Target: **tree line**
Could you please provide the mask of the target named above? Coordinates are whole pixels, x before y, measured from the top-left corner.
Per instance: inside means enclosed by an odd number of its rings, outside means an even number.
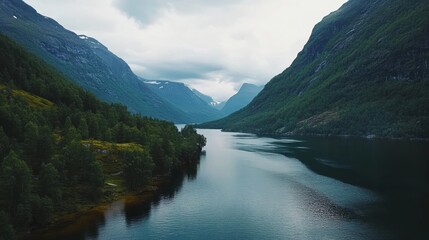
[[[168,173],[184,164],[191,163],[198,160],[206,139],[189,126],[184,127],[180,132],[172,123],[129,113],[125,106],[115,103],[108,103],[100,101],[91,93],[73,84],[46,64],[24,50],[6,37],[0,35],[0,99],[0,239],[13,239],[16,232],[24,232],[36,225],[43,225],[51,221],[54,213],[62,211],[74,211],[79,203],[97,201],[102,197],[105,178],[102,163],[96,159],[93,149],[81,142],[86,138],[114,143],[132,143],[139,144],[141,148],[123,151],[121,156],[122,174],[127,187],[133,189],[144,186],[154,173]]]

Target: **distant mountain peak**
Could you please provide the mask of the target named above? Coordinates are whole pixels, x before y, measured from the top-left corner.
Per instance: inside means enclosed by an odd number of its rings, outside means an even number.
[[[226,115],[228,115],[234,112],[239,110],[244,107],[251,102],[256,95],[263,89],[263,86],[259,86],[249,83],[243,83],[241,87],[238,92],[229,99],[226,102],[223,108],[222,107],[222,112]]]
[[[258,91],[258,93],[261,89],[262,91],[263,86],[259,86],[254,84],[248,83],[243,83],[238,92],[243,91]]]
[[[246,83],[246,82],[242,84],[241,88],[245,88],[249,87],[256,86],[256,85],[250,83]]]

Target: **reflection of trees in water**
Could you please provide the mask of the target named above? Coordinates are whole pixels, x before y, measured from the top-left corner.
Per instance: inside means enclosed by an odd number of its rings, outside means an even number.
[[[126,224],[128,227],[134,224],[141,222],[149,217],[152,207],[158,206],[162,200],[172,200],[178,192],[182,189],[183,183],[186,178],[189,181],[195,180],[197,176],[199,165],[199,161],[192,165],[184,166],[183,168],[172,173],[169,183],[159,188],[157,192],[154,195],[150,202],[144,201],[143,198],[141,202],[135,202],[124,204],[123,213],[125,217]],[[76,222],[64,228],[55,229],[51,229],[47,232],[40,235],[35,234],[31,239],[55,239],[74,240],[97,239],[99,235],[99,229],[103,227],[106,223],[106,213],[94,212],[89,213],[83,218]],[[206,158],[202,154],[201,159]]]
[[[288,157],[296,158],[314,172],[326,176],[351,184],[361,186],[375,190],[384,196],[382,202],[366,207],[366,219],[389,228],[398,235],[398,239],[429,239],[429,225],[427,220],[429,216],[429,163],[428,159],[429,153],[429,142],[394,140],[372,140],[347,138],[301,137],[302,142],[273,142],[277,147],[275,151]]]
[[[99,234],[99,229],[105,225],[106,221],[105,213],[94,211],[87,214],[87,215],[79,219],[75,222],[66,227],[60,227],[57,229],[49,229],[45,232],[42,232],[39,234],[36,233],[29,238],[31,239],[44,239],[48,240],[51,239],[76,240],[93,239],[97,239]]]
[[[90,238],[93,239],[97,239],[99,234],[99,229],[103,227],[104,226],[106,222],[106,218],[104,213],[94,212],[88,219],[84,219],[75,224],[81,225],[84,230],[84,231],[80,232],[76,232],[71,235],[67,233],[67,237],[61,238],[62,239],[86,239]]]
[[[298,159],[311,170],[319,174],[333,178],[350,184],[369,187],[368,179],[363,177],[362,174],[357,174],[356,170],[356,166],[351,165],[347,160],[349,160],[349,156],[342,158],[339,156],[342,154],[337,154],[335,149],[342,149],[344,152],[344,146],[338,145],[335,143],[319,145],[312,142],[295,142],[291,143],[278,143],[285,151],[280,151],[280,153],[288,157]],[[322,159],[328,159],[333,163],[327,164],[327,160]],[[352,157],[362,158],[356,155]],[[370,168],[365,169],[370,171]]]
[[[99,228],[103,227],[104,226],[106,222],[106,218],[105,218],[104,214],[101,214],[99,218],[97,218],[97,223],[95,224],[89,224],[89,226],[86,232],[87,233],[86,236],[93,239],[97,239],[99,234]]]
[[[344,182],[377,190],[379,192],[395,194],[399,191],[423,192],[429,189],[428,183],[429,163],[426,159],[429,154],[429,143],[425,142],[390,140],[373,140],[349,138],[337,138],[308,137],[299,139],[303,142],[282,143],[284,142],[274,142],[278,147],[276,151],[285,156],[298,159],[310,169],[316,173],[337,179]]]
[[[157,207],[164,200],[172,200],[175,196],[182,188],[184,180],[186,179],[189,181],[195,180],[197,176],[199,165],[199,160],[197,163],[190,165],[185,166],[180,169],[173,172],[170,178],[169,183],[159,188],[155,194],[150,202],[145,201],[141,202],[127,203],[124,207],[124,214],[127,226],[131,226],[132,225],[140,222],[148,218],[150,215],[152,207]]]
[[[135,224],[139,222],[149,216],[151,208],[151,203],[128,203],[130,204],[125,204],[124,209],[124,214],[127,227],[129,227],[133,224]]]

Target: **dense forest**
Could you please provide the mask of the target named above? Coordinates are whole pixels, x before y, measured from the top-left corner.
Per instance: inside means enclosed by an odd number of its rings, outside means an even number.
[[[42,61],[27,52],[7,37],[0,35],[0,198],[0,239],[13,239],[17,233],[23,233],[35,226],[43,225],[50,222],[55,213],[75,210],[82,204],[96,202],[110,193],[109,187],[123,183],[124,188],[135,189],[144,186],[153,175],[169,173],[180,166],[197,161],[206,140],[188,125],[180,131],[172,123],[139,116],[128,112],[126,107],[119,104],[110,104],[100,101],[92,94],[73,84]]]

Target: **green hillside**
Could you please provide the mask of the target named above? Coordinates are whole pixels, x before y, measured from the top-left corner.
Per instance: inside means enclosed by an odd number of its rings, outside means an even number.
[[[326,17],[315,26],[308,42],[289,68],[272,79],[261,93],[244,109],[226,118],[203,125],[229,130],[276,134],[321,134],[396,137],[429,137],[429,5],[427,0],[406,1],[402,0],[350,0],[339,9]]]
[[[52,222],[58,213],[71,212],[104,199],[109,199],[127,188],[131,190],[144,187],[154,174],[167,174],[185,164],[193,163],[198,160],[206,139],[189,126],[179,131],[172,123],[131,114],[124,105],[116,104],[108,104],[97,99],[94,95],[70,82],[48,65],[26,51],[7,37],[0,34],[0,226],[0,239],[14,239],[15,232],[24,233],[34,226],[42,226]]]

